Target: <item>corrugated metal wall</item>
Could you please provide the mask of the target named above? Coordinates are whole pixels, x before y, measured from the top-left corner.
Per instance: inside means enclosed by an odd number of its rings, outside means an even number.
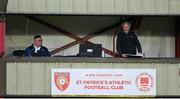
[[[180,79],[179,72],[180,64],[178,63],[171,63],[173,64],[167,63],[66,63],[60,62],[62,63],[56,62],[52,63],[40,62],[8,62],[7,65],[7,82],[6,86],[7,90],[7,95],[50,95],[51,90],[51,86],[50,73],[51,68],[117,68],[130,69],[135,68],[140,69],[155,68],[157,72],[157,95],[179,95],[180,93]]]
[[[172,15],[176,14],[180,14],[180,0],[9,0],[7,8],[7,12],[10,13],[41,13],[52,14],[50,13],[59,14],[166,14],[164,15],[168,14]]]

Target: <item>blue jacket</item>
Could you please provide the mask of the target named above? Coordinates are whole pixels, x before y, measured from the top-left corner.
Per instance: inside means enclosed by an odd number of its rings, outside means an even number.
[[[47,48],[43,46],[42,45],[39,51],[36,52],[38,53],[35,53],[35,49],[33,45],[29,46],[29,47],[25,49],[24,56],[27,57],[35,56],[36,57],[50,57],[50,54]]]

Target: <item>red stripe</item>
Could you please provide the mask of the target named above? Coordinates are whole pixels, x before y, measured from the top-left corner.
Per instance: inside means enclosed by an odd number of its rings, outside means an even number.
[[[0,21],[0,53],[4,53],[5,51],[5,22],[4,21]]]
[[[176,58],[180,58],[180,26],[179,28],[180,24],[180,18],[176,18],[175,21],[175,42],[176,44],[175,45],[176,49],[175,47],[176,51],[175,50],[176,53]]]

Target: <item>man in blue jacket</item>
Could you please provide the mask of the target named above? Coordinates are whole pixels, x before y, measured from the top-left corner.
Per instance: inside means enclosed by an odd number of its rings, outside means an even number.
[[[50,54],[47,48],[43,46],[42,45],[42,39],[40,35],[36,35],[35,37],[34,35],[34,40],[32,45],[25,49],[24,56],[29,57],[50,57]]]

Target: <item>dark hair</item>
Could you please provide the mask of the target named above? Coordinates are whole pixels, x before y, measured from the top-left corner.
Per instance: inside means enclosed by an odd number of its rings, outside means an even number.
[[[41,35],[37,35],[33,37],[35,38],[33,39],[41,38]]]

